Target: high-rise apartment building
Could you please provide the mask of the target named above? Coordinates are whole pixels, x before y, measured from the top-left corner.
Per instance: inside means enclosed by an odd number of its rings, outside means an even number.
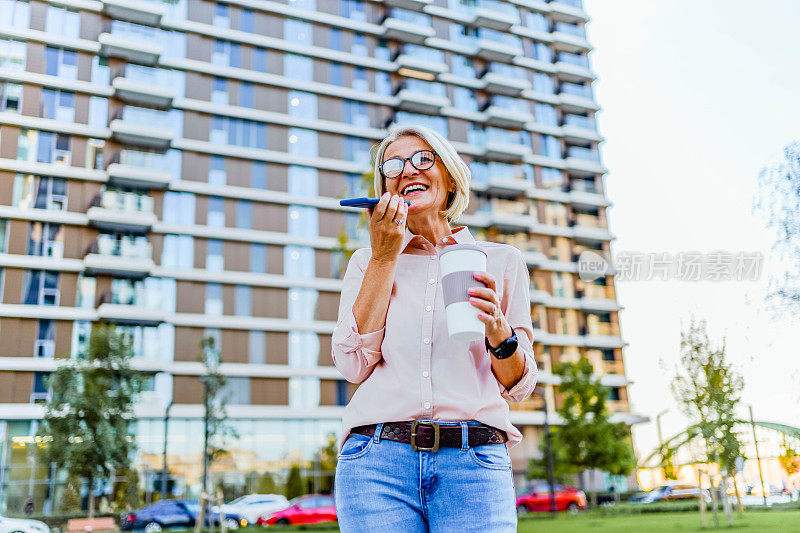
[[[330,346],[346,257],[341,244],[368,245],[359,212],[338,207],[340,198],[365,195],[370,149],[393,123],[423,123],[450,139],[471,167],[473,196],[463,220],[477,237],[509,243],[523,250],[531,269],[531,305],[542,389],[554,409],[552,364],[586,355],[611,391],[611,407],[630,423],[613,275],[587,283],[578,278],[576,259],[583,250],[610,252],[599,143],[585,26],[587,18],[579,0],[275,0],[0,0],[0,469],[1,505],[16,506],[33,491],[37,502],[53,500],[48,476],[32,458],[33,438],[48,392],[46,377],[62,358],[81,356],[93,323],[107,320],[133,336],[136,367],[155,372],[139,402],[136,430],[141,465],[160,466],[165,408],[172,402],[168,457],[180,488],[196,490],[202,439],[200,339],[213,335],[221,349],[230,398],[228,411],[239,435],[220,467],[232,481],[252,473],[279,472],[293,461],[311,459],[330,433],[339,434],[341,411],[354,390],[331,365]],[[544,415],[540,395],[512,406],[511,420],[522,429],[526,439],[511,452],[519,476],[537,451]]]

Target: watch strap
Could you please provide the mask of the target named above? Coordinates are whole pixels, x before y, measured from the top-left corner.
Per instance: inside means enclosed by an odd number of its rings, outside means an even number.
[[[509,357],[516,352],[518,345],[517,337],[515,331],[511,328],[512,333],[510,337],[502,342],[495,349],[491,346],[487,338],[485,336],[485,345],[488,352],[498,359],[504,359]]]

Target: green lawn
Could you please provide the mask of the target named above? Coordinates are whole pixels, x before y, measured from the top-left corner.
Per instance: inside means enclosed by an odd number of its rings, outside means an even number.
[[[653,533],[671,532],[688,533],[714,531],[711,513],[707,514],[709,528],[701,529],[699,513],[649,513],[645,514],[601,517],[590,514],[583,514],[576,516],[560,515],[555,521],[542,517],[520,519],[518,531],[522,533],[532,533],[536,532],[551,533]],[[720,529],[751,532],[775,532],[779,533],[800,531],[800,511],[747,511],[741,519],[734,517],[734,527],[729,529],[726,524],[724,514],[720,513]],[[261,531],[312,531],[316,533],[337,533],[337,528],[318,526],[307,527],[299,526],[269,528]]]
[[[688,533],[714,530],[712,516],[708,512],[707,517],[709,527],[705,529],[701,527],[699,513],[651,513],[647,514],[600,517],[589,514],[574,516],[560,516],[555,520],[536,518],[519,520],[518,532],[523,533],[543,532],[550,533],[638,533],[643,532],[650,533],[673,532]],[[747,511],[740,520],[734,513],[734,525],[729,529],[723,513],[720,513],[720,529],[753,532],[787,532],[800,531],[800,511]]]

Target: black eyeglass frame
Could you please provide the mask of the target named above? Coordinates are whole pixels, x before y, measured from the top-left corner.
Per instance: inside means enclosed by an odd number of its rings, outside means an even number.
[[[379,170],[384,178],[389,179],[395,179],[402,175],[406,161],[409,161],[414,168],[421,171],[423,170],[427,170],[433,167],[438,156],[437,151],[426,149],[415,151],[409,158],[394,157],[386,160],[378,166]],[[431,163],[428,167],[421,168],[414,164],[413,159],[416,155],[423,152],[429,152],[434,155]],[[402,165],[398,174],[394,176],[387,176],[383,169],[384,165],[388,162],[393,160],[397,160],[401,161]]]

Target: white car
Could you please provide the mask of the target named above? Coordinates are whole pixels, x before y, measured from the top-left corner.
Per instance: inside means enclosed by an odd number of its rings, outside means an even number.
[[[221,511],[227,514],[236,514],[247,520],[249,524],[254,524],[260,516],[268,515],[274,512],[287,508],[289,503],[285,496],[273,494],[252,494],[241,497],[221,506]]]
[[[0,533],[50,533],[50,529],[45,523],[36,520],[22,519],[13,519],[0,516]]]

